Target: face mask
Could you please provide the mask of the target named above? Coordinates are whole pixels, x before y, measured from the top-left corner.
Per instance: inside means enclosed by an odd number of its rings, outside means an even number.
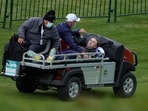
[[[45,25],[46,27],[47,28],[51,28],[53,25],[54,24],[49,22]]]

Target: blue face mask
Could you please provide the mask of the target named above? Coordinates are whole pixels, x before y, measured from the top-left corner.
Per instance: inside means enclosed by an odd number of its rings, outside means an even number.
[[[53,23],[49,22],[45,25],[47,29],[48,28],[51,28],[53,25]]]

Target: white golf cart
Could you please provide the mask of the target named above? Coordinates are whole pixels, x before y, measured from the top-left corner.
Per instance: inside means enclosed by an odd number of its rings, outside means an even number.
[[[106,55],[102,54],[102,56],[100,57],[94,57],[92,56],[96,53],[88,53],[89,57],[90,58],[81,58],[81,53],[78,53],[74,55],[77,56],[73,59],[68,59],[68,56],[71,56],[72,54],[55,55],[55,58],[59,56],[63,56],[65,58],[61,60],[56,59],[50,62],[46,62],[46,61],[43,55],[41,60],[36,60],[32,58],[28,57],[26,53],[24,53],[23,57],[21,62],[11,61],[12,60],[7,60],[6,69],[4,76],[11,77],[14,81],[15,79],[17,89],[21,92],[28,93],[32,93],[37,89],[43,90],[47,90],[51,88],[51,87],[55,87],[56,88],[60,98],[64,100],[72,100],[78,97],[79,96],[82,89],[91,89],[97,87],[102,87],[106,86],[111,87],[113,88],[113,92],[118,96],[123,97],[129,97],[133,95],[136,89],[137,83],[136,79],[133,73],[132,72],[136,70],[137,61],[137,57],[135,53],[131,51],[126,48],[120,43],[116,41],[110,39],[106,37],[98,36],[101,42],[101,46],[105,51]]]

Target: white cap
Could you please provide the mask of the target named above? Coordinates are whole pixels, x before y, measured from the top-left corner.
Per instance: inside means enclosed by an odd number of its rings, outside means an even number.
[[[80,17],[79,19],[75,14],[71,13],[69,13],[68,15],[67,13],[66,20],[68,22],[73,22],[74,21],[79,22],[80,21]]]

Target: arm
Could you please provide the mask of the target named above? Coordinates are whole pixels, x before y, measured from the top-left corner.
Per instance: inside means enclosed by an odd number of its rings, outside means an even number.
[[[81,35],[82,33],[82,35],[86,33],[86,30],[82,28],[77,30],[76,30],[72,32],[72,35],[75,36],[80,37]]]
[[[57,30],[56,27],[53,27],[52,39],[53,41],[53,49],[54,47],[57,51],[60,45],[60,38]]]
[[[21,43],[25,43],[24,38],[25,40],[25,34],[27,30],[28,28],[29,30],[29,28],[33,22],[32,21],[34,20],[31,19],[26,20],[19,28],[18,31],[18,43],[23,44]]]
[[[33,20],[32,18],[27,20],[19,27],[18,32],[18,36],[22,38],[25,38],[25,33],[31,26],[32,28]]]
[[[66,30],[64,33],[63,31],[64,35],[62,38],[68,43],[68,44],[71,48],[71,49],[75,50],[79,52],[83,52],[82,48],[77,45],[74,41],[72,37],[72,33],[70,31]]]

